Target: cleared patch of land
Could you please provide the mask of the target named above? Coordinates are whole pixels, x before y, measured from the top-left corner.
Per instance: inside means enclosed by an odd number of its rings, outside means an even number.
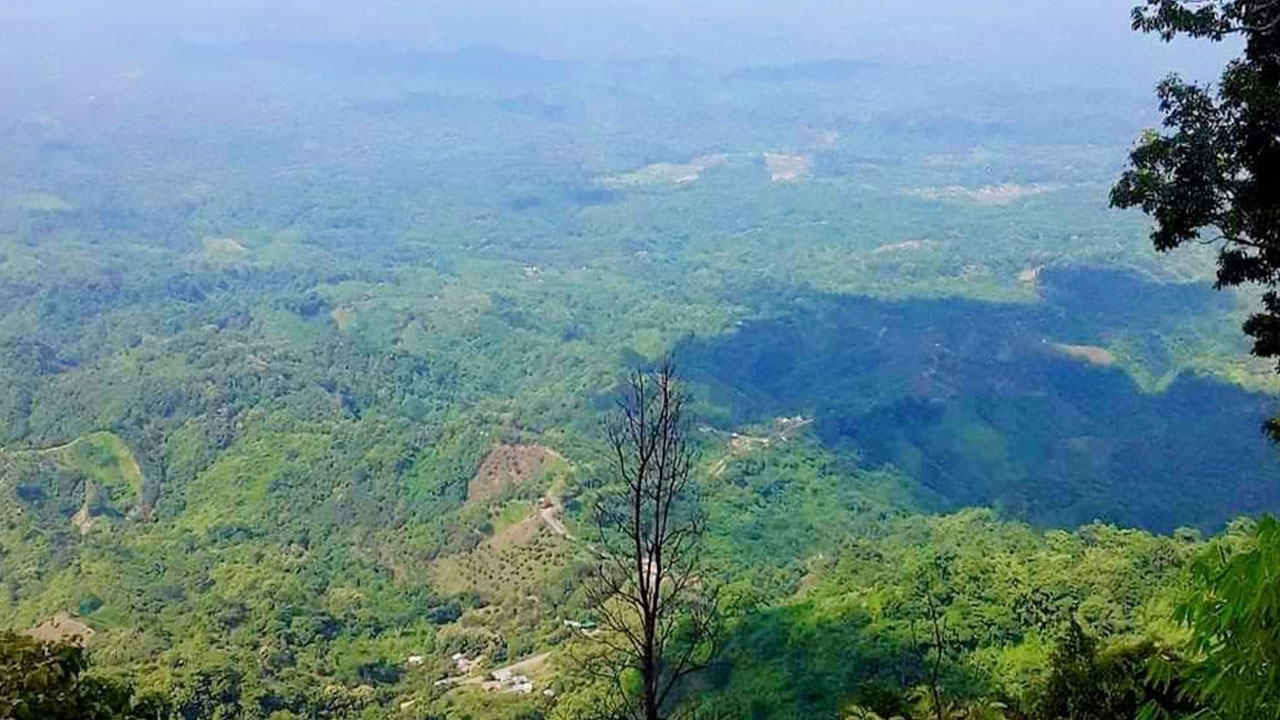
[[[478,592],[491,597],[524,597],[535,593],[547,576],[563,569],[574,550],[569,541],[575,540],[562,519],[561,481],[557,478],[538,500],[512,499],[502,502],[508,490],[540,482],[548,477],[547,473],[567,469],[568,461],[553,449],[534,444],[494,443],[469,483],[467,495],[469,504],[487,506],[488,526],[475,531],[484,535],[473,548],[464,552],[440,557],[431,564],[428,573],[434,586],[451,593]]]
[[[26,632],[26,634],[36,640],[43,642],[70,642],[82,646],[88,643],[96,632],[86,624],[75,619],[65,612],[59,612],[55,616]]]
[[[79,470],[104,486],[126,488],[134,493],[140,493],[143,482],[143,475],[137,459],[124,441],[114,433],[102,431],[83,436],[64,444],[42,449],[25,451],[7,451],[16,456],[32,456],[52,459],[68,467]]]
[[[811,158],[804,155],[794,155],[778,153],[764,153],[764,160],[772,182],[795,182],[801,180],[809,174],[811,167]]]
[[[436,686],[478,687],[487,692],[497,691],[519,693],[532,692],[537,680],[546,668],[551,657],[551,653],[543,652],[503,667],[497,668],[482,674],[461,675],[442,679],[436,682]]]
[[[697,181],[704,172],[722,164],[728,159],[728,155],[716,154],[695,157],[684,163],[676,163],[664,162],[651,164],[633,172],[606,178],[601,181],[605,186],[618,189],[659,185],[681,185]]]
[[[873,254],[878,254],[919,250],[930,247],[934,244],[928,241],[918,240],[907,240],[900,242],[887,244],[879,246],[873,250]]]
[[[1036,266],[1027,268],[1021,271],[1017,276],[1018,281],[1024,283],[1035,283],[1039,278],[1039,276],[1045,266],[1043,265],[1038,265]]]
[[[73,205],[57,195],[43,192],[32,192],[15,195],[11,197],[7,204],[17,209],[30,212],[66,212],[74,209]]]
[[[797,417],[780,417],[775,419],[768,433],[764,435],[752,435],[734,432],[728,434],[728,446],[726,454],[715,462],[709,470],[710,475],[717,478],[722,476],[730,461],[756,450],[767,448],[773,445],[786,442],[795,437],[803,428],[812,423],[812,419]],[[703,432],[718,432],[709,428],[703,428]]]
[[[493,499],[507,487],[521,485],[537,476],[551,459],[562,459],[559,454],[541,445],[499,444],[493,446],[468,484],[467,500],[474,502],[481,502]]]
[[[203,242],[203,260],[213,265],[231,265],[246,262],[251,254],[248,248],[235,239],[228,237],[206,237]]]
[[[956,185],[939,187],[916,188],[905,191],[926,200],[962,200],[985,206],[1001,206],[1010,204],[1018,200],[1048,192],[1050,188],[1040,185],[1023,185],[1007,183],[996,185],[990,185],[974,188]]]
[[[351,324],[355,317],[355,312],[353,308],[346,306],[342,306],[331,309],[330,316],[339,331],[345,331]]]
[[[14,471],[22,475],[21,466],[34,463],[33,468],[56,467],[73,471],[84,479],[84,499],[81,507],[70,520],[82,535],[89,533],[104,509],[109,508],[122,514],[137,506],[142,494],[144,479],[139,462],[125,442],[121,438],[110,432],[95,432],[64,444],[43,449],[20,451],[7,451],[7,455],[15,460]]]
[[[575,539],[562,520],[563,506],[559,500],[545,496],[540,501],[540,507],[538,513],[546,526],[555,534],[570,540]]]
[[[572,550],[565,537],[560,537],[530,505],[527,514],[523,519],[485,539],[472,549],[463,553],[441,557],[432,563],[428,571],[431,584],[442,592],[456,594],[477,592],[488,598],[516,600],[536,593],[548,576],[567,566]]]
[[[1115,364],[1116,359],[1113,353],[1105,348],[1095,346],[1052,343],[1052,347],[1060,353],[1072,358],[1082,360],[1092,365],[1109,366]]]

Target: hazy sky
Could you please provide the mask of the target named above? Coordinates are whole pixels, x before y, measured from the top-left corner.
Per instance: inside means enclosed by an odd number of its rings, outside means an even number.
[[[1178,67],[1200,75],[1219,64],[1224,53],[1197,42],[1171,47],[1131,32],[1128,17],[1133,0],[670,0],[218,0],[43,0],[0,3],[0,44],[12,48],[4,56],[11,65],[44,53],[71,56],[95,47],[122,47],[147,40],[227,43],[253,40],[378,43],[406,49],[441,50],[484,45],[549,57],[599,59],[681,57],[736,65],[853,57],[900,65],[967,64],[996,76],[1037,76],[1047,82],[1151,83],[1164,69]]]

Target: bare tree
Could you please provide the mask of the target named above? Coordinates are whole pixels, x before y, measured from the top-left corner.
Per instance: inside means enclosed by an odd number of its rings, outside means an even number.
[[[719,618],[717,593],[701,573],[699,544],[706,520],[692,501],[691,473],[694,459],[684,412],[687,398],[678,385],[673,363],[668,357],[655,371],[631,373],[615,411],[607,421],[610,479],[595,507],[598,532],[598,560],[586,592],[599,622],[592,636],[601,650],[587,663],[588,671],[613,683],[615,704],[600,715],[631,720],[661,720],[669,716],[677,688],[688,675],[705,667],[718,650]],[[639,688],[627,686],[638,680]]]
[[[948,643],[947,618],[939,600],[930,589],[926,589],[921,599],[922,607],[928,639],[922,644],[917,638],[915,620],[911,626],[913,644],[925,662],[927,669],[927,689],[932,707],[937,720],[944,720],[944,706],[941,683],[943,666],[947,657]]]
[[[953,629],[949,627],[949,610],[952,605],[950,558],[929,553],[915,570],[911,601],[913,616],[910,623],[912,643],[925,669],[926,690],[935,720],[945,720],[948,714],[942,683],[944,671],[955,654],[957,642]],[[925,638],[921,640],[917,626],[922,621]]]

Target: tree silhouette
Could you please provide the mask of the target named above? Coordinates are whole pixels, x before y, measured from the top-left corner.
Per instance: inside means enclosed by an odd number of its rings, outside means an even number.
[[[685,416],[686,396],[677,383],[673,362],[668,357],[655,371],[630,374],[617,408],[605,423],[610,453],[610,480],[595,507],[600,555],[587,587],[588,599],[600,626],[591,634],[600,651],[587,662],[589,672],[610,682],[614,690],[611,706],[599,710],[600,717],[657,720],[669,717],[677,689],[687,676],[706,666],[718,649],[719,621],[717,593],[701,572],[699,545],[706,519],[692,504],[691,474],[694,457]]]
[[[1133,10],[1134,29],[1157,34],[1167,41],[1180,36],[1220,41],[1231,36],[1244,39],[1244,55],[1229,63],[1216,87],[1188,83],[1173,74],[1160,83],[1157,91],[1164,117],[1164,131],[1147,131],[1130,154],[1130,166],[1112,189],[1111,202],[1116,207],[1139,207],[1155,221],[1151,237],[1156,250],[1167,251],[1192,241],[1219,247],[1217,278],[1218,289],[1251,283],[1264,287],[1260,311],[1248,318],[1243,330],[1254,339],[1253,354],[1266,358],[1280,358],[1280,158],[1280,0],[1150,0]],[[1280,423],[1273,419],[1266,426],[1273,438],[1280,439]]]

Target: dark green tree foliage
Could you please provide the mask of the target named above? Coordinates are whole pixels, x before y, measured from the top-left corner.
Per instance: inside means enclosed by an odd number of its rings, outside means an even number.
[[[1072,621],[1051,657],[1052,671],[1033,716],[1047,720],[1106,720],[1137,717],[1166,718],[1190,717],[1199,709],[1194,701],[1187,697],[1177,679],[1154,676],[1146,670],[1162,650],[1150,640],[1133,643],[1119,643],[1106,648],[1098,639],[1087,634],[1078,623]]]
[[[0,634],[0,718],[7,720],[136,720],[165,717],[163,707],[152,699],[136,698],[128,685],[87,675],[89,664],[85,650],[76,644],[41,642],[20,634],[6,632]]]
[[[1280,521],[1269,517],[1260,522],[1254,534],[1231,538],[1206,551],[1193,567],[1195,590],[1178,609],[1178,618],[1192,629],[1188,650],[1192,660],[1183,671],[1192,692],[1224,718],[1257,719],[1280,717],[1280,592]]]
[[[1134,28],[1170,40],[1178,35],[1220,41],[1236,35],[1244,39],[1244,54],[1229,64],[1216,87],[1187,83],[1175,75],[1164,80],[1157,88],[1166,131],[1145,133],[1130,156],[1131,166],[1112,189],[1111,204],[1120,207],[1139,207],[1156,222],[1151,237],[1156,248],[1165,252],[1191,241],[1219,245],[1217,287],[1226,288],[1253,282],[1266,288],[1260,310],[1245,323],[1244,329],[1254,340],[1254,354],[1268,358],[1280,357],[1280,221],[1280,2],[1273,0],[1150,0],[1134,10]],[[1271,421],[1267,431],[1280,439],[1280,422]]]
[[[1112,205],[1141,208],[1156,221],[1151,240],[1163,252],[1192,241],[1219,245],[1217,285],[1220,289],[1251,283],[1263,286],[1262,307],[1243,327],[1254,340],[1254,355],[1271,359],[1280,356],[1280,137],[1280,3],[1276,0],[1150,0],[1134,10],[1134,28],[1170,40],[1178,35],[1220,41],[1235,36],[1243,37],[1245,53],[1227,66],[1216,88],[1187,83],[1172,75],[1158,87],[1167,132],[1145,134],[1130,156],[1131,166],[1112,190]],[[1184,678],[1190,693],[1214,709],[1216,718],[1280,718],[1280,571],[1280,522],[1267,517],[1247,539],[1221,542],[1193,567],[1196,589],[1179,610],[1178,618],[1192,630],[1187,662],[1154,663],[1153,668],[1165,678]],[[1268,434],[1280,441],[1280,418],[1267,422]]]

